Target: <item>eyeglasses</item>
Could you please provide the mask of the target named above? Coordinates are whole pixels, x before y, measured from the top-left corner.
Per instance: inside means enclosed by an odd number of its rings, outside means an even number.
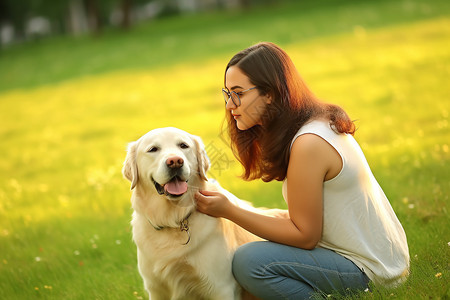
[[[253,87],[246,90],[238,92],[233,92],[235,91],[229,92],[223,88],[222,91],[224,97],[225,103],[226,104],[227,104],[230,98],[235,106],[238,107],[241,105],[240,95],[241,97],[243,94],[244,93],[251,90],[256,89],[256,87]]]

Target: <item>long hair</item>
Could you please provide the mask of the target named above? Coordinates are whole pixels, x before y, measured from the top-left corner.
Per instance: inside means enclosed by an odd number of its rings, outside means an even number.
[[[225,74],[231,66],[237,66],[249,79],[252,84],[256,86],[261,95],[270,95],[272,99],[271,103],[265,106],[260,125],[256,125],[246,130],[239,130],[230,111],[226,112],[226,118],[232,151],[244,168],[243,179],[247,180],[262,179],[263,181],[284,180],[286,176],[289,160],[290,144],[297,131],[307,122],[311,119],[319,117],[328,119],[331,127],[337,133],[355,134],[355,125],[343,109],[336,105],[323,103],[316,98],[303,81],[287,53],[273,43],[263,42],[250,47],[236,54],[230,61],[226,67]]]

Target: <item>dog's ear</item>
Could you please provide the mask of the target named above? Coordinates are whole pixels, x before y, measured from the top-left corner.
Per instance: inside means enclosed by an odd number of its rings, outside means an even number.
[[[137,142],[131,142],[128,146],[126,159],[125,159],[122,171],[123,176],[130,181],[131,181],[131,188],[129,189],[133,190],[135,187],[137,183],[138,179],[138,172],[136,160],[137,144]]]
[[[198,169],[200,176],[203,180],[208,180],[206,175],[208,170],[210,166],[210,162],[205,150],[205,147],[200,137],[196,136],[192,136],[192,138],[196,146],[196,153],[198,164]]]

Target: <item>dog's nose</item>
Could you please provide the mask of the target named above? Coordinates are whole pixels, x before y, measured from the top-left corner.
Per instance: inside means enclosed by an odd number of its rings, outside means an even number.
[[[169,168],[173,168],[173,169],[177,168],[181,168],[183,166],[184,162],[184,161],[181,157],[177,156],[172,156],[174,157],[170,157],[166,160],[166,164]]]

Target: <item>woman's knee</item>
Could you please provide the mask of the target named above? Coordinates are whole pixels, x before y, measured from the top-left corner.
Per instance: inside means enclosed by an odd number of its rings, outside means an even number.
[[[257,253],[260,253],[262,246],[264,242],[252,242],[243,245],[238,248],[235,253],[233,258],[232,265],[233,274],[238,282],[242,283],[246,281],[250,280],[255,277],[255,273],[256,274],[263,264],[264,259]]]
[[[280,257],[283,257],[283,245],[278,244],[266,241],[249,243],[242,246],[237,249],[234,256],[232,265],[234,277],[243,288],[255,296],[266,299],[278,299],[283,298],[284,293],[283,289],[292,281],[282,275],[277,273]]]
[[[253,243],[249,243],[241,246],[235,251],[232,262],[232,267],[233,273],[236,279],[239,281],[239,278],[249,272],[250,268],[249,264],[252,257],[251,250],[252,246],[251,244]]]

